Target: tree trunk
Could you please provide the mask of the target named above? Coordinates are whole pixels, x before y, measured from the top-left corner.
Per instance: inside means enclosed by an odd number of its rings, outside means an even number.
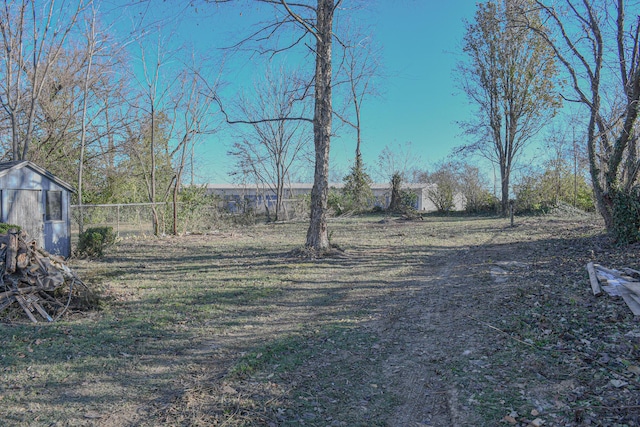
[[[155,104],[154,106],[155,98],[151,102],[151,120],[150,143],[151,168],[150,175],[150,197],[152,213],[152,218],[153,232],[154,236],[159,236],[159,219],[155,201],[156,203],[156,164],[155,141],[155,125],[156,127],[155,118],[156,118],[155,111]]]
[[[397,172],[393,174],[391,181],[391,195],[390,202],[388,207],[388,211],[398,213],[402,212],[403,208],[401,198],[401,194],[402,178],[401,173]]]
[[[326,219],[328,191],[329,154],[332,119],[332,94],[331,90],[332,68],[332,25],[334,8],[333,0],[318,0],[317,11],[316,60],[315,81],[315,105],[313,126],[314,130],[315,160],[314,183],[311,194],[311,202],[310,223],[306,238],[306,248],[318,252],[324,252],[330,248]]]
[[[509,174],[505,167],[501,167],[501,212],[503,217],[507,217],[509,213]]]
[[[178,202],[181,183],[183,166],[184,166],[184,157],[183,157],[181,166],[175,177],[175,181],[172,193],[173,193],[172,197],[173,213],[173,219],[172,234],[178,236]]]

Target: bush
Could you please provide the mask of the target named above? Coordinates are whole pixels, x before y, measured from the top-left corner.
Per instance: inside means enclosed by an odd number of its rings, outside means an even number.
[[[115,243],[116,237],[112,227],[98,227],[94,228],[90,228],[80,234],[77,252],[79,256],[95,257],[96,258],[102,257],[105,249]]]
[[[7,234],[9,229],[15,229],[19,231],[21,230],[21,227],[17,225],[4,223],[0,223],[0,234]]]
[[[364,170],[361,159],[357,159],[349,174],[343,178],[344,186],[342,190],[341,211],[347,211],[362,212],[366,210],[371,206],[374,199],[371,187],[372,180]]]
[[[613,231],[616,241],[621,244],[626,244],[635,242],[640,240],[640,189],[634,188],[628,192],[622,189],[615,192],[612,202]]]
[[[401,173],[396,172],[392,175],[391,182],[391,199],[387,208],[387,212],[398,213],[402,214],[414,211],[418,196],[411,190],[403,190],[402,188],[403,178]]]
[[[191,186],[185,186],[180,190],[179,197],[178,224],[183,233],[192,232],[201,232],[211,230],[220,223],[220,217],[216,208],[212,208],[218,205],[221,200],[219,196],[207,194],[205,187]],[[167,208],[171,209],[171,205],[168,203]],[[169,211],[169,218],[173,214]]]
[[[331,188],[328,193],[327,202],[328,208],[332,210],[335,216],[339,216],[346,212],[345,207],[347,203],[346,198],[344,194],[338,190]]]
[[[516,197],[516,212],[521,213],[534,214],[545,213],[557,207],[562,201],[584,211],[594,211],[595,208],[592,189],[584,177],[580,175],[576,176],[566,171],[548,169],[544,171],[530,171],[528,175],[521,177],[519,183],[513,186]]]

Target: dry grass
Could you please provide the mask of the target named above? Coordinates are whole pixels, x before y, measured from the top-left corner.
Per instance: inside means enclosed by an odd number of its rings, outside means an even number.
[[[551,425],[578,425],[586,419],[597,425],[636,425],[638,410],[618,408],[632,405],[638,379],[625,368],[638,364],[638,346],[624,337],[638,328],[620,301],[591,298],[583,264],[595,258],[605,265],[638,267],[635,253],[613,247],[601,233],[601,225],[591,218],[573,219],[529,218],[510,228],[506,220],[491,218],[427,218],[423,221],[382,221],[382,216],[334,220],[330,225],[332,241],[345,250],[339,256],[310,261],[287,255],[302,245],[307,223],[260,225],[203,236],[122,241],[102,261],[77,261],[75,267],[84,279],[104,291],[101,310],[75,314],[52,325],[3,324],[0,328],[0,417],[5,425],[113,426],[200,425],[250,426],[311,425],[323,426],[420,425],[498,425],[503,416],[517,412],[516,421],[525,426],[534,410]],[[497,283],[490,271],[498,265],[507,280]],[[612,378],[625,377],[624,387],[608,387]],[[587,362],[600,359],[607,354],[605,366]]]

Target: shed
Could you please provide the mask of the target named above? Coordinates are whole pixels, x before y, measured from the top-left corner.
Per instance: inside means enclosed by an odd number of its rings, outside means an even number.
[[[0,218],[2,222],[19,225],[27,232],[30,238],[36,240],[39,246],[51,253],[67,257],[71,255],[70,197],[75,191],[71,186],[44,169],[29,161],[13,161],[0,164]]]

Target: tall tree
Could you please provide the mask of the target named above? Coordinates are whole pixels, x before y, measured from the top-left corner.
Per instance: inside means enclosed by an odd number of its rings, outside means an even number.
[[[252,178],[252,182],[264,186],[273,192],[276,198],[275,220],[280,220],[284,209],[285,185],[292,168],[300,159],[310,141],[307,122],[301,121],[285,120],[292,117],[301,117],[306,115],[307,104],[300,94],[306,88],[301,79],[281,68],[279,72],[268,71],[264,79],[256,82],[252,99],[241,95],[237,106],[239,113],[250,124],[247,132],[242,133],[229,152],[235,157],[241,173]],[[282,120],[267,120],[272,117],[277,117]]]
[[[49,76],[54,64],[58,61],[71,37],[79,18],[91,0],[80,0],[73,5],[63,4],[52,0],[44,4],[28,0],[12,1],[4,0],[0,8],[0,103],[10,121],[12,160],[27,159],[32,139],[38,101],[50,84]]]
[[[603,2],[588,0],[577,2],[567,0],[556,6],[551,1],[534,0],[545,17],[546,27],[536,20],[528,19],[528,25],[540,35],[552,49],[566,72],[573,94],[570,99],[579,103],[586,109],[589,117],[586,142],[590,172],[597,208],[604,219],[607,229],[621,241],[630,241],[639,239],[640,211],[638,180],[640,168],[640,158],[638,154],[638,118],[640,99],[640,18],[636,16],[638,3],[621,0]],[[631,22],[627,21],[626,11],[627,6],[635,7]]]
[[[556,73],[553,52],[548,45],[522,24],[522,9],[531,4],[531,0],[491,0],[485,3],[479,3],[473,22],[467,22],[463,48],[468,60],[459,64],[457,69],[460,85],[472,104],[477,107],[475,118],[463,124],[467,135],[473,138],[473,142],[460,148],[462,152],[467,151],[479,153],[499,166],[501,181],[501,208],[503,216],[507,214],[509,202],[510,176],[517,157],[553,114],[558,103],[553,91],[553,78]],[[531,19],[540,19],[532,14]]]
[[[372,196],[370,185],[371,179],[366,172],[362,159],[362,108],[365,98],[376,95],[375,80],[379,73],[379,59],[380,51],[372,45],[371,37],[361,36],[352,36],[348,38],[357,41],[349,45],[344,45],[342,58],[339,69],[339,80],[336,86],[341,85],[345,93],[342,97],[345,101],[343,111],[334,111],[340,120],[353,129],[356,133],[355,159],[348,175],[344,177],[345,186],[342,191],[350,200],[353,207],[358,210],[365,209]]]
[[[166,39],[159,30],[152,34],[157,38],[149,50],[141,39],[139,45],[142,68],[142,75],[139,80],[144,100],[140,105],[148,116],[148,121],[143,119],[142,123],[148,123],[148,145],[149,162],[146,179],[148,199],[151,204],[153,231],[154,235],[159,235],[159,217],[156,203],[158,199],[158,152],[162,152],[163,146],[168,159],[168,152],[167,143],[160,139],[158,133],[163,123],[167,121],[167,104],[172,83],[173,83],[165,71],[168,60],[176,53],[166,49]]]
[[[196,64],[192,55],[192,64],[181,72],[178,78],[178,85],[173,96],[172,128],[173,138],[176,141],[169,153],[169,158],[173,164],[174,175],[171,181],[172,188],[166,190],[172,190],[173,224],[173,234],[178,235],[178,205],[179,193],[181,189],[187,160],[193,156],[195,146],[201,136],[216,133],[215,115],[211,111],[217,85],[209,86],[202,77],[205,69],[204,63]]]
[[[420,170],[422,159],[416,151],[412,142],[408,141],[403,144],[397,143],[385,146],[380,153],[377,160],[377,170],[378,178],[382,180],[387,180],[395,174],[399,173],[401,178],[400,182],[415,182],[419,180]]]
[[[292,3],[286,0],[257,0],[258,2],[272,5],[277,11],[275,20],[256,32],[245,41],[269,41],[275,39],[274,34],[293,24],[299,33],[293,37],[293,41],[289,45],[266,49],[273,55],[303,43],[310,37],[315,43],[315,48],[311,50],[315,60],[315,68],[313,81],[314,103],[313,126],[315,157],[314,180],[311,195],[310,225],[307,231],[305,248],[313,253],[322,254],[330,249],[327,219],[329,184],[329,156],[332,128],[332,88],[333,74],[332,51],[334,34],[333,29],[334,18],[343,0],[301,0]],[[208,0],[221,3],[230,0]]]

